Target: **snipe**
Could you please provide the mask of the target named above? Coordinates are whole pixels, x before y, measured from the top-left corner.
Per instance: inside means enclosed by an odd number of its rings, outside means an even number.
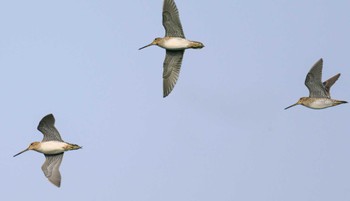
[[[54,126],[55,120],[53,115],[49,114],[42,119],[39,124],[37,129],[44,135],[42,142],[34,142],[30,144],[28,148],[18,153],[14,157],[20,154],[29,150],[33,150],[44,154],[46,158],[44,163],[41,168],[48,180],[52,183],[58,187],[60,187],[61,181],[61,175],[59,171],[59,168],[62,161],[64,152],[66,151],[80,149],[80,146],[75,144],[71,144],[63,141],[58,131]]]
[[[348,102],[346,101],[331,99],[330,93],[330,89],[335,82],[337,81],[340,76],[340,73],[334,76],[322,83],[321,78],[322,80],[322,72],[323,62],[322,58],[314,64],[307,75],[305,80],[305,84],[309,90],[309,97],[303,97],[299,99],[297,103],[287,107],[285,109],[298,105],[302,105],[309,108],[316,109],[322,109],[334,106]]]
[[[204,46],[201,42],[186,40],[179,17],[178,11],[175,2],[172,0],[164,0],[163,7],[163,25],[165,29],[165,37],[161,38],[155,38],[153,42],[139,49],[140,50],[149,46],[156,45],[165,49],[166,49],[166,56],[163,65],[163,98],[169,95],[173,89],[178,79],[185,49],[191,48],[194,49],[203,48]]]

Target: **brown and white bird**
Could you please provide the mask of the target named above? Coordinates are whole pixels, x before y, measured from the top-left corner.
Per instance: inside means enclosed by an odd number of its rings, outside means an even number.
[[[346,101],[331,99],[330,93],[330,89],[335,82],[337,81],[340,76],[340,73],[330,78],[324,82],[321,81],[322,77],[322,72],[323,62],[322,58],[316,62],[310,70],[305,79],[305,84],[309,90],[309,97],[303,97],[299,99],[297,103],[287,107],[285,109],[298,105],[302,105],[309,108],[314,109],[322,109],[334,106],[348,102]]]
[[[161,38],[155,38],[152,43],[141,48],[138,50],[154,45],[156,45],[165,49],[166,49],[166,56],[163,65],[163,98],[169,95],[173,89],[178,79],[185,49],[190,49],[188,48],[197,49],[205,47],[201,42],[187,40],[185,37],[179,17],[178,11],[175,2],[172,0],[164,0],[163,7],[163,25],[165,29],[165,37]]]
[[[51,113],[42,119],[39,124],[37,128],[44,136],[42,142],[34,142],[30,144],[28,148],[18,153],[14,157],[25,152],[29,150],[33,150],[44,154],[46,159],[44,163],[41,168],[48,180],[52,183],[58,187],[60,187],[61,181],[61,175],[59,169],[60,165],[62,161],[64,152],[66,151],[80,149],[81,147],[75,144],[71,144],[63,141],[58,131],[54,126],[55,120],[54,116]]]

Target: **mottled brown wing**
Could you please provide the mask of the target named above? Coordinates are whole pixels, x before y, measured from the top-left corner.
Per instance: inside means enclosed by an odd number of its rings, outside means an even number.
[[[55,123],[55,119],[53,115],[51,114],[49,114],[42,118],[37,128],[44,136],[43,140],[41,141],[59,141],[63,142],[60,135],[58,131],[55,127],[54,125]]]
[[[327,98],[327,94],[325,89],[323,85],[321,80],[322,78],[322,74],[323,60],[321,59],[315,63],[308,73],[305,80],[305,84],[309,90],[309,97],[318,98]]]
[[[330,91],[330,89],[335,82],[337,81],[341,74],[339,72],[338,74],[330,78],[324,82],[323,81],[323,85],[326,91],[328,98],[331,98]]]
[[[185,38],[180,20],[179,15],[175,2],[172,0],[164,0],[163,9],[163,25],[165,29],[165,36],[170,37],[178,37]]]
[[[184,50],[176,51],[174,51],[166,50],[166,56],[163,65],[163,97],[165,97],[169,95],[173,89],[178,79],[181,67],[183,57],[184,53]]]
[[[49,181],[58,187],[60,187],[61,181],[61,175],[59,171],[59,168],[63,158],[63,153],[60,154],[50,155],[45,154],[46,159],[45,162],[42,166],[42,170]]]

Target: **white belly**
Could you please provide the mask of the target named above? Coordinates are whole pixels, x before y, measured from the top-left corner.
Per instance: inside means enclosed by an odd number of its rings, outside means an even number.
[[[46,142],[42,142],[37,150],[39,152],[46,154],[54,154],[63,153],[65,151],[64,147],[68,144],[64,142],[54,141],[48,141]]]
[[[331,100],[329,99],[320,99],[316,100],[309,105],[308,107],[315,109],[321,109],[333,106],[333,104]]]
[[[174,38],[170,38],[166,40],[161,44],[159,45],[162,47],[169,50],[183,50],[188,48],[190,43],[191,42],[183,38],[175,37]]]

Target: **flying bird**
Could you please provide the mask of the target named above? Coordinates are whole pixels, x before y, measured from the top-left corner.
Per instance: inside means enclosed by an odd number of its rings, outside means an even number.
[[[44,154],[46,159],[44,163],[41,168],[48,180],[56,186],[60,188],[61,182],[61,175],[59,169],[61,163],[63,158],[64,151],[74,150],[82,148],[78,145],[68,143],[63,141],[58,131],[54,126],[55,120],[54,115],[50,114],[44,117],[43,117],[39,124],[37,128],[44,136],[42,142],[34,142],[30,144],[28,148],[13,156],[15,157],[29,150],[33,150]]]
[[[298,105],[302,105],[312,109],[322,109],[334,106],[348,102],[346,101],[331,99],[330,93],[330,89],[335,82],[337,81],[340,76],[340,73],[330,78],[322,83],[322,74],[323,62],[322,58],[316,62],[312,67],[308,73],[305,80],[305,84],[309,91],[309,97],[303,97],[299,99],[297,103],[287,107],[285,109]]]
[[[169,95],[173,89],[178,79],[185,49],[189,49],[190,48],[195,49],[199,49],[205,46],[200,42],[187,40],[185,37],[179,17],[179,14],[175,2],[172,0],[164,0],[163,7],[163,18],[162,22],[165,29],[165,37],[161,38],[155,38],[152,43],[141,48],[138,50],[154,45],[156,45],[162,48],[166,49],[166,54],[165,59],[163,65],[163,98]]]

